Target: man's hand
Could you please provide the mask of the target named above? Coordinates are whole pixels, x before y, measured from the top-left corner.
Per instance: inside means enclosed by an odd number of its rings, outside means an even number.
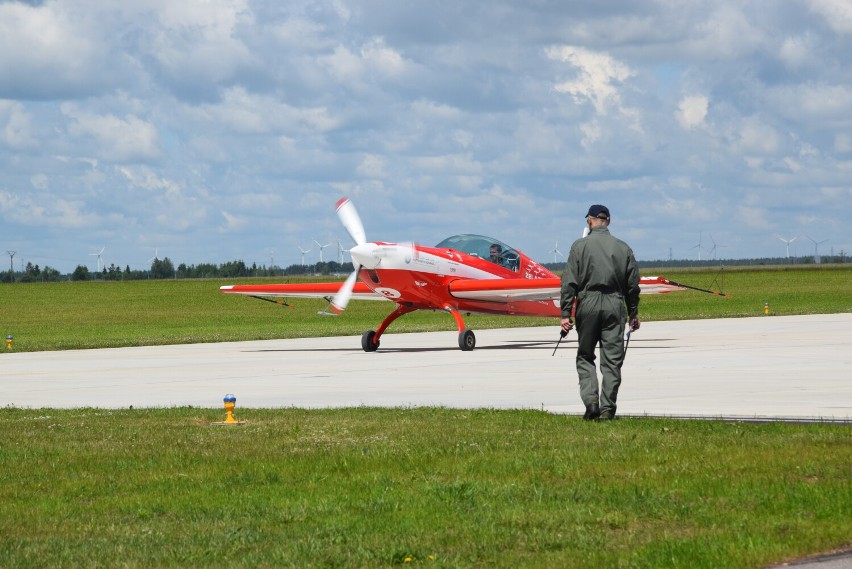
[[[575,323],[574,318],[563,318],[561,321],[561,327],[563,331],[567,333],[568,332],[574,327]]]
[[[629,320],[629,328],[631,332],[632,332],[639,329],[641,324],[639,319],[637,315],[633,315]]]

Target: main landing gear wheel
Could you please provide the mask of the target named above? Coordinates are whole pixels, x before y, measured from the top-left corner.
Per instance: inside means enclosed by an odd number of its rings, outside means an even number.
[[[462,351],[471,351],[474,349],[476,342],[475,336],[473,331],[469,329],[464,329],[459,335],[459,346]]]
[[[379,341],[374,342],[374,338],[376,334],[376,332],[372,330],[366,332],[362,335],[361,342],[363,350],[367,352],[372,352],[377,350],[379,346]]]

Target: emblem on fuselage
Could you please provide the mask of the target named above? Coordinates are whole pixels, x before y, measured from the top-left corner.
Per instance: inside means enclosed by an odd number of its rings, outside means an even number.
[[[401,297],[401,293],[394,289],[383,287],[376,287],[374,291],[385,296],[390,299],[396,299]]]

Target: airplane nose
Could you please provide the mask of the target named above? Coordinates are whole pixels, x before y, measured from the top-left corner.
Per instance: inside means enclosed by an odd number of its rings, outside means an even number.
[[[379,265],[381,258],[378,254],[379,247],[374,243],[370,243],[368,242],[352,247],[349,251],[352,258],[356,263],[365,268],[370,269],[374,269]]]

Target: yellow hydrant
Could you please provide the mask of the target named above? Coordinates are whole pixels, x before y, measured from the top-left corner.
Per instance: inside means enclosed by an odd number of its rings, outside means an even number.
[[[13,336],[11,335],[7,335],[6,338],[6,346],[7,350],[12,350],[13,346]]]
[[[766,302],[764,304],[764,315],[769,315],[769,304],[770,303]]]
[[[224,405],[226,412],[226,419],[222,422],[214,422],[213,425],[221,426],[234,425],[241,425],[245,423],[245,421],[235,419],[234,412],[236,397],[232,394],[226,394],[224,400]]]

